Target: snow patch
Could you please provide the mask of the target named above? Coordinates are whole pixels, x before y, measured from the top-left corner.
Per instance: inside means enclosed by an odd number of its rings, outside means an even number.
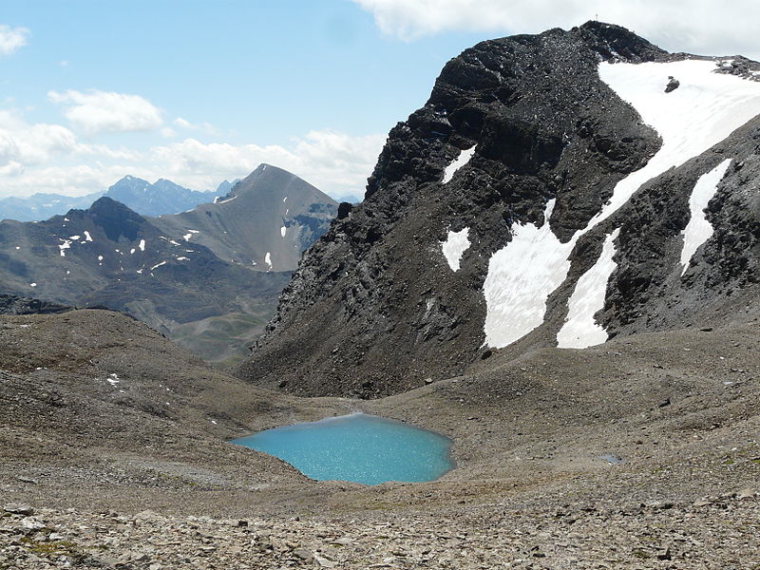
[[[608,335],[604,328],[595,321],[594,316],[599,310],[603,309],[606,296],[607,284],[612,273],[618,265],[613,260],[615,252],[614,240],[619,236],[619,228],[606,237],[601,253],[596,263],[579,279],[573,292],[568,302],[568,314],[565,322],[557,335],[558,348],[584,348],[606,342]]]
[[[273,267],[271,259],[271,253],[269,252],[267,252],[265,256],[265,263],[267,264],[269,269],[267,270],[271,271]]]
[[[81,239],[81,236],[79,235],[73,235],[68,238],[73,241],[77,241]]]
[[[286,226],[281,226],[280,231],[281,237],[284,238],[285,238],[286,233],[287,229]]]
[[[216,199],[214,203],[217,204],[225,204],[230,202],[233,201],[238,198],[238,194],[231,197],[223,200]]]
[[[181,256],[176,258],[177,261],[188,261],[189,259],[190,258],[183,256]]]
[[[61,257],[65,257],[66,255],[66,249],[70,249],[71,245],[71,241],[69,240],[65,240],[61,238],[58,239],[61,239],[63,243],[58,245]]]
[[[680,260],[682,267],[681,276],[687,271],[692,257],[698,248],[709,239],[714,230],[712,226],[706,217],[704,211],[710,200],[716,193],[718,184],[725,174],[731,160],[726,159],[713,169],[699,178],[689,199],[690,219],[686,227],[682,232],[684,242]]]
[[[442,251],[450,268],[454,271],[459,271],[461,259],[464,253],[470,247],[470,242],[468,237],[469,231],[467,227],[457,232],[449,231],[446,241],[442,242]]]
[[[152,271],[162,266],[167,264],[167,261],[163,261],[155,265],[150,268],[150,271]]]
[[[111,373],[107,379],[108,384],[109,382],[112,386],[116,387],[116,385],[120,383],[120,380],[116,373]]]
[[[141,251],[143,252],[145,251],[146,243],[145,239],[141,239],[138,246]]]
[[[461,151],[460,152],[455,160],[453,161],[445,168],[442,183],[445,184],[449,182],[457,171],[468,163],[474,154],[475,150],[475,145],[469,149]]]
[[[88,242],[92,242],[94,241],[89,232],[89,231],[86,230],[82,233],[84,233],[85,239]]]
[[[37,287],[37,283],[35,282],[31,283],[28,285],[31,287]]]
[[[519,339],[543,323],[547,298],[565,279],[570,267],[568,257],[574,245],[573,241],[562,244],[551,230],[549,220],[556,201],[549,200],[544,214],[545,220],[540,228],[532,224],[515,224],[512,228],[512,240],[490,258],[484,289],[487,311],[484,328],[487,346],[503,348]]]

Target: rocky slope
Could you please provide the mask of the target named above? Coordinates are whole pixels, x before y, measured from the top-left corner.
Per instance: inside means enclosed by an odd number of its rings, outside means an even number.
[[[757,315],[760,248],[758,193],[752,182],[759,173],[760,65],[741,58],[710,58],[667,53],[623,28],[592,22],[578,28],[482,42],[446,64],[426,105],[392,130],[360,206],[342,211],[328,233],[309,250],[285,292],[267,335],[239,374],[252,381],[301,394],[376,397],[406,390],[429,378],[440,379],[461,373],[496,350],[517,357],[541,347],[585,347],[637,332],[744,322]]]

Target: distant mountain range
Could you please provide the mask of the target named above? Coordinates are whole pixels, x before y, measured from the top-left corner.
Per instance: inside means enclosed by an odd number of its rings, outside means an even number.
[[[127,312],[208,359],[216,362],[241,355],[271,317],[279,294],[297,265],[301,252],[327,229],[338,205],[330,198],[296,176],[273,166],[262,165],[215,204],[206,204],[191,212],[154,218],[143,216],[108,196],[100,197],[88,209],[74,209],[41,222],[0,221],[0,293],[41,299],[76,306],[102,306]],[[119,195],[126,198],[152,195],[157,187],[180,195],[184,189],[164,180],[152,185],[128,176],[117,184]]]
[[[235,183],[225,180],[215,190],[201,191],[190,190],[165,179],[160,179],[152,184],[143,179],[128,175],[121,179],[104,191],[77,197],[40,193],[24,198],[11,197],[0,200],[0,220],[33,221],[41,221],[56,215],[61,215],[72,209],[87,209],[94,201],[103,196],[119,201],[141,215],[154,216],[179,213],[191,209],[200,204],[213,201],[217,197],[227,194]]]

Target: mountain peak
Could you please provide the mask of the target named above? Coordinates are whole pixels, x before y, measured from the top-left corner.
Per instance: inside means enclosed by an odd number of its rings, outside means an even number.
[[[760,267],[758,234],[757,192],[747,186],[760,171],[754,137],[760,124],[760,64],[744,60],[670,54],[622,27],[592,21],[570,31],[555,29],[536,35],[520,35],[478,43],[445,64],[426,104],[392,129],[368,184],[365,200],[332,225],[330,232],[305,253],[268,332],[240,375],[304,395],[376,397],[413,388],[428,378],[449,378],[466,372],[497,350],[513,358],[544,347],[584,348],[616,336],[749,318],[737,309],[760,295]],[[298,360],[282,358],[298,346]]]
[[[106,196],[104,196],[95,201],[89,209],[85,211],[97,225],[101,226],[106,235],[113,241],[118,241],[120,237],[124,237],[130,241],[134,241],[138,237],[141,227],[147,222],[144,218],[120,202]]]

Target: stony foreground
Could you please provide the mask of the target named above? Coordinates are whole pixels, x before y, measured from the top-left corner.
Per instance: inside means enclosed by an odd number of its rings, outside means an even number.
[[[517,360],[496,354],[464,376],[427,383],[407,393],[372,401],[323,398],[300,399],[261,390],[208,368],[143,325],[111,312],[75,311],[66,314],[0,317],[0,548],[0,568],[114,568],[144,570],[196,568],[390,568],[671,568],[760,569],[760,355],[756,349],[760,321],[718,329],[703,328],[617,339],[585,351],[542,350]],[[376,486],[310,481],[276,459],[225,443],[228,438],[273,426],[358,411],[399,419],[452,436],[457,468],[435,482]]]
[[[94,513],[38,509],[23,505],[6,505],[0,525],[0,568],[35,568],[87,567],[160,570],[166,568],[351,568],[390,568],[397,569],[432,568],[480,569],[507,568],[713,568],[722,570],[760,568],[760,503],[756,494],[747,490],[727,496],[708,498],[687,506],[658,503],[601,512],[591,507],[567,507],[549,511],[406,517],[397,516],[381,521],[371,520],[228,519],[162,516],[148,510],[129,517],[115,512]]]

